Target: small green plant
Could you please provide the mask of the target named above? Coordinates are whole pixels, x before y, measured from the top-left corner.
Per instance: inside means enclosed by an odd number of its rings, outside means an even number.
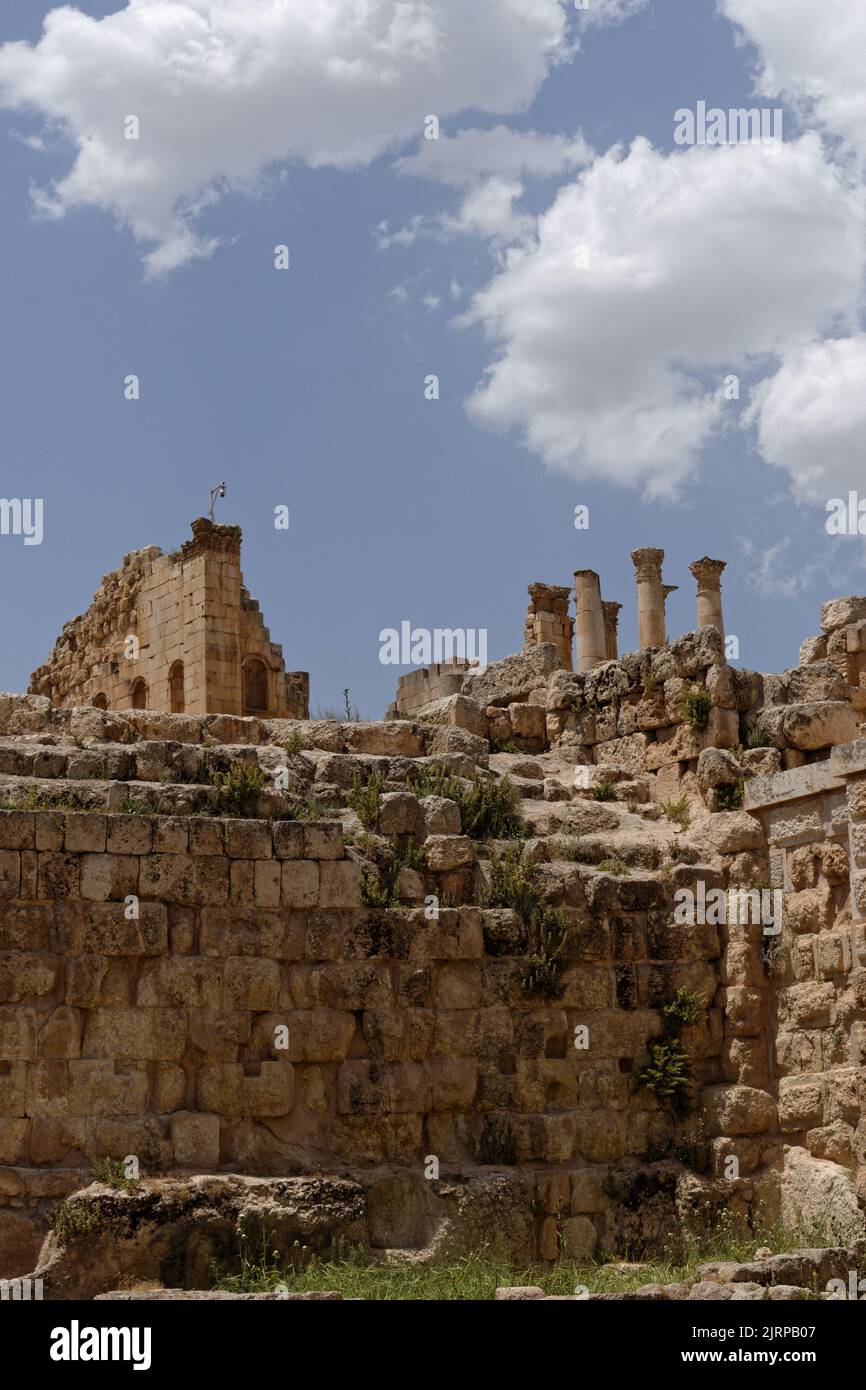
[[[513,741],[505,741],[493,738],[490,742],[490,753],[501,753],[518,754],[522,751]]]
[[[293,758],[298,756],[303,750],[303,741],[302,736],[299,730],[292,730],[285,741],[283,745],[284,750],[288,758]]]
[[[693,685],[682,701],[680,707],[684,721],[697,730],[702,731],[707,728],[711,711],[713,707],[712,697],[705,687],[698,685]]]
[[[141,797],[133,793],[129,793],[126,797],[123,803],[122,810],[123,814],[136,815],[148,814],[148,809]]]
[[[676,865],[681,864],[692,865],[698,862],[700,856],[696,850],[688,846],[684,845],[678,840],[674,839],[668,847],[668,853],[671,863]]]
[[[668,820],[678,823],[683,831],[689,827],[690,817],[687,795],[676,801],[662,803],[661,812]]]
[[[716,799],[719,810],[724,811],[733,811],[742,808],[744,797],[744,783],[742,779],[734,783],[721,785],[716,788]]]
[[[107,1158],[91,1159],[91,1170],[95,1180],[115,1189],[130,1192],[137,1190],[140,1183],[139,1177],[127,1176],[125,1162],[121,1160],[114,1160]]]
[[[384,871],[380,874],[363,873],[361,879],[359,893],[361,904],[367,907],[382,909],[392,905],[394,898],[395,878],[393,874]]]
[[[671,1002],[662,1008],[661,1015],[666,1032],[677,1037],[683,1028],[699,1022],[703,1016],[706,1006],[706,999],[695,992],[680,987]]]
[[[48,1224],[55,1234],[61,1245],[67,1246],[97,1229],[99,1224],[99,1211],[92,1202],[83,1200],[73,1201],[68,1199],[59,1204],[47,1217]]]
[[[616,857],[612,857],[600,861],[597,865],[599,872],[610,874],[616,876],[625,876],[628,872],[628,866],[620,859]]]
[[[492,777],[487,777],[472,785],[468,791],[462,791],[458,800],[463,834],[475,839],[510,839],[519,838],[522,828],[516,813],[519,800],[518,790],[507,777],[498,782]]]
[[[745,745],[747,749],[752,749],[772,746],[771,742],[764,729],[760,719],[747,720],[745,724]]]
[[[395,873],[404,868],[420,872],[424,872],[427,866],[424,851],[420,848],[409,843],[397,846],[394,855],[394,863]]]
[[[541,902],[541,896],[538,884],[538,866],[534,860],[523,858],[521,846],[507,846],[500,858],[491,860],[489,881],[485,895],[485,906],[493,908],[512,908],[518,912],[526,924],[530,923]]]
[[[347,803],[351,809],[355,811],[364,826],[371,827],[375,825],[379,814],[380,800],[385,784],[385,777],[381,772],[373,771],[364,782],[357,771],[353,777],[352,787],[347,794]]]
[[[652,1092],[661,1099],[680,1100],[686,1095],[691,1085],[691,1068],[688,1054],[678,1038],[667,1038],[653,1041],[648,1044],[649,1061],[636,1074],[637,1085]]]
[[[600,780],[591,791],[591,795],[594,800],[601,802],[612,800],[615,796],[615,788],[614,784],[608,780]]]
[[[242,818],[254,818],[258,813],[259,799],[267,784],[267,780],[258,766],[242,763],[235,763],[228,772],[213,772],[212,777],[212,787],[209,796],[209,804],[212,814]]]
[[[541,996],[548,1000],[559,998],[563,991],[561,977],[567,963],[569,924],[565,914],[560,910],[549,907],[539,907],[533,915],[531,926],[532,950],[519,981],[525,993]]]

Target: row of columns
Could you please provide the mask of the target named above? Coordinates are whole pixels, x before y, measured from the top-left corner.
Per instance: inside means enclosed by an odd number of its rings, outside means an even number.
[[[617,659],[618,654],[617,625],[621,604],[602,600],[598,573],[589,569],[576,571],[574,575],[576,613],[575,622],[578,658],[577,671],[583,674],[605,660]],[[643,548],[632,552],[637,590],[638,636],[640,649],[664,646],[666,639],[665,606],[667,597],[679,587],[663,584],[662,575],[663,549]],[[690,571],[697,581],[697,627],[713,625],[724,635],[721,595],[721,575],[726,566],[724,562],[705,557],[691,564]]]

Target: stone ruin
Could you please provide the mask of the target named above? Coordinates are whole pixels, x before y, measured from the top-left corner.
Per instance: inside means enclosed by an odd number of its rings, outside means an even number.
[[[616,657],[615,614],[590,571],[576,575],[576,664],[564,590],[533,584],[524,652],[448,677],[456,686],[398,719],[367,723],[68,705],[47,693],[0,697],[0,1277],[42,1277],[47,1298],[117,1296],[141,1279],[174,1290],[198,1290],[237,1253],[237,1231],[267,1235],[275,1254],[294,1261],[350,1244],[374,1258],[424,1260],[481,1248],[523,1266],[554,1261],[561,1250],[587,1260],[673,1250],[721,1211],[747,1229],[773,1219],[818,1230],[833,1248],[703,1269],[692,1284],[642,1292],[654,1298],[827,1297],[826,1282],[866,1254],[866,693],[860,659],[866,597],[824,604],[821,637],[805,642],[799,666],[776,675],[730,667],[725,658],[717,561],[697,562],[699,629],[666,642],[660,551],[636,551],[641,650]],[[687,1075],[668,1094],[649,1077],[672,1021]],[[478,802],[508,786],[514,824],[478,825]],[[140,1179],[117,1187],[94,1180],[94,1165],[134,1160]],[[237,801],[225,800],[226,782],[241,771]]]
[[[29,693],[48,697],[55,706],[93,705],[106,710],[150,709],[176,713],[252,714],[307,718],[310,680],[306,672],[286,673],[281,646],[272,643],[258,606],[244,585],[240,567],[241,529],[200,518],[192,523],[192,537],[170,556],[153,546],[125,555],[121,568],[106,575],[87,612],[67,623],[48,661],[31,675]]]

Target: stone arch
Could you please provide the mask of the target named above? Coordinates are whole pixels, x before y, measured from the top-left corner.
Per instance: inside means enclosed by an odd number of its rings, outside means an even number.
[[[138,678],[133,682],[132,689],[132,709],[147,709],[148,705],[148,687],[146,681],[142,678]]]
[[[183,713],[185,709],[184,664],[179,660],[174,662],[170,668],[168,677],[169,685],[169,699],[170,713]]]
[[[268,708],[269,672],[265,662],[256,657],[245,660],[243,667],[243,681],[244,713],[251,714],[266,712]]]
[[[94,707],[101,710],[108,710],[109,704],[107,695],[103,692],[98,692],[93,697],[91,702]]]

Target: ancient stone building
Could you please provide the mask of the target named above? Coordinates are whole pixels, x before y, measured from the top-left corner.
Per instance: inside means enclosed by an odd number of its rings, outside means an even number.
[[[55,706],[93,705],[110,710],[149,709],[174,713],[256,714],[307,718],[310,680],[305,672],[286,673],[281,647],[271,641],[257,603],[244,586],[240,566],[241,528],[216,524],[202,517],[192,523],[192,537],[170,556],[153,546],[125,555],[121,568],[106,575],[88,611],[67,623],[49,659],[31,677],[29,692],[49,697]]]

